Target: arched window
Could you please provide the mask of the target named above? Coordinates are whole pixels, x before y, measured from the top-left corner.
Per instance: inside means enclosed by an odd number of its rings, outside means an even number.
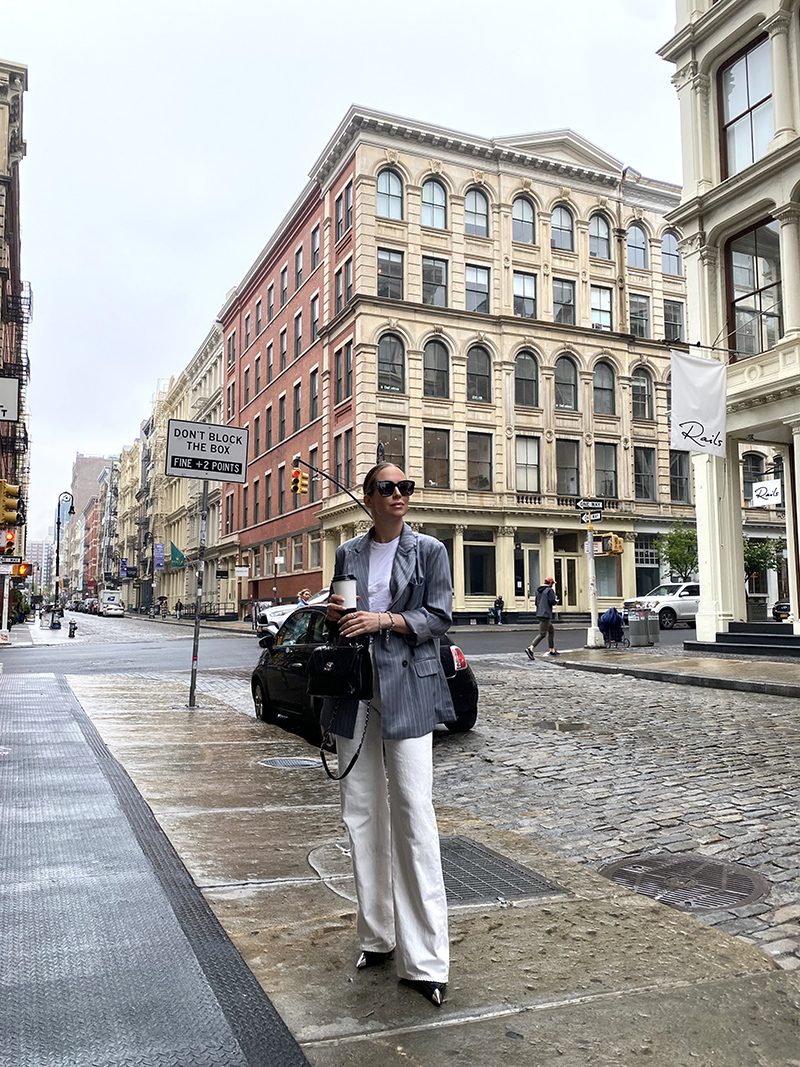
[[[516,357],[515,366],[515,405],[523,407],[538,407],[538,363],[535,356],[527,351],[523,351]]]
[[[401,220],[403,216],[403,189],[401,177],[394,171],[389,169],[384,169],[379,173],[377,181],[377,214],[383,217]]]
[[[611,259],[610,227],[606,218],[601,214],[595,214],[591,216],[589,225],[590,257],[606,259]]]
[[[648,371],[643,368],[637,368],[632,377],[632,418],[653,420],[653,388],[652,379]]]
[[[533,243],[535,239],[535,220],[533,204],[526,197],[518,197],[513,201],[512,216],[512,233],[513,241],[523,243]]]
[[[666,274],[682,276],[682,257],[679,248],[677,236],[673,233],[668,231],[663,235],[661,248],[662,256],[662,273]]]
[[[478,189],[470,189],[467,193],[465,201],[465,234],[487,237],[489,233],[488,218],[488,200]]]
[[[551,222],[551,248],[574,251],[574,231],[572,214],[566,207],[558,206],[552,211]]]
[[[444,398],[449,397],[449,355],[447,347],[441,342],[437,340],[431,340],[425,346],[423,354],[423,392],[425,397]]]
[[[434,179],[429,179],[422,186],[422,225],[434,228],[445,229],[447,225],[446,212],[446,192],[444,186],[438,181]]]
[[[566,356],[562,356],[556,361],[555,370],[555,405],[557,409],[577,410],[577,368],[572,359]]]
[[[386,334],[379,340],[378,351],[378,390],[402,394],[405,390],[404,344],[402,340],[394,334]]]
[[[488,352],[483,347],[475,346],[469,350],[467,357],[467,397],[468,401],[491,402],[491,360]]]
[[[615,414],[615,384],[613,368],[607,362],[601,361],[596,364],[594,372],[593,385],[593,405],[595,414]]]
[[[627,230],[627,262],[629,267],[646,269],[648,265],[648,242],[646,233],[642,227],[637,224],[632,224]]]
[[[752,502],[753,494],[753,484],[764,480],[764,457],[756,453],[745,453],[742,459],[743,487],[745,501]]]

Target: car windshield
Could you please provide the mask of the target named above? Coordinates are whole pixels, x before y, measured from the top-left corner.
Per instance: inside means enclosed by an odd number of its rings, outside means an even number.
[[[667,583],[659,586],[652,590],[646,595],[649,597],[675,596],[682,587],[681,583]]]

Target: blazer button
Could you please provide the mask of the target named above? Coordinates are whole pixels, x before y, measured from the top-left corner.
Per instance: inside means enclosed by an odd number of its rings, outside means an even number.
[[[402,663],[402,667],[404,667],[404,668],[408,666],[408,662],[405,660],[403,660]]]

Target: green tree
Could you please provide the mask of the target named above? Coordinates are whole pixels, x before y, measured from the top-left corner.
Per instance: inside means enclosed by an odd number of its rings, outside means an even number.
[[[763,570],[778,569],[786,544],[785,540],[776,538],[756,539],[744,538],[743,545],[743,554],[745,582],[752,576]]]
[[[666,564],[671,575],[676,575],[683,581],[689,581],[698,569],[698,548],[696,531],[685,526],[683,521],[678,521],[668,533],[659,535],[655,541],[655,549],[661,563]]]

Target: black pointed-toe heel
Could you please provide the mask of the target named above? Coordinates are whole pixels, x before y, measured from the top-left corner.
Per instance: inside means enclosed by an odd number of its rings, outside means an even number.
[[[364,969],[381,965],[389,960],[391,956],[391,951],[385,952],[368,951],[364,950],[359,955],[356,962],[356,969]]]
[[[421,994],[435,1006],[440,1007],[443,1003],[447,987],[446,983],[439,983],[423,980],[400,979],[401,983]]]

